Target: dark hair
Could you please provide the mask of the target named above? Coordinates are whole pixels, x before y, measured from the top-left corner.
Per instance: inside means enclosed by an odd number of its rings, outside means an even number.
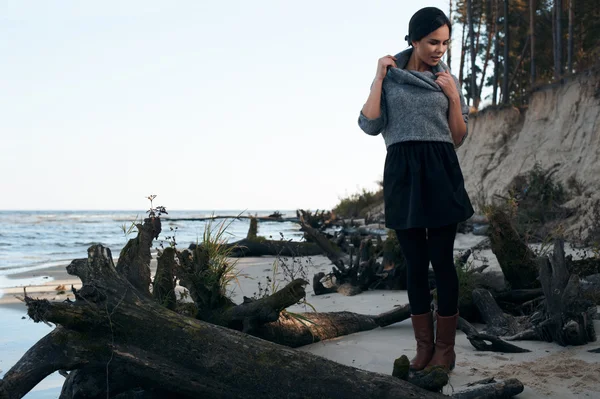
[[[418,10],[411,18],[409,24],[409,33],[405,38],[409,45],[412,45],[412,41],[418,41],[444,25],[447,25],[451,35],[451,23],[450,21],[443,11],[435,7],[428,7]]]

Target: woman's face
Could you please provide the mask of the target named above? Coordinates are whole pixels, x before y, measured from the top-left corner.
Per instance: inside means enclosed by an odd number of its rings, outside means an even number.
[[[420,40],[413,43],[414,48],[417,56],[421,61],[428,65],[433,66],[437,65],[448,48],[450,37],[449,29],[447,25],[444,25]]]

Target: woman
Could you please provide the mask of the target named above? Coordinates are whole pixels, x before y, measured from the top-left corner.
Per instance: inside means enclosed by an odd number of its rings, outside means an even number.
[[[361,111],[358,123],[363,131],[371,135],[382,134],[387,148],[384,172],[385,227],[395,230],[407,263],[407,286],[413,327],[417,345],[417,354],[411,361],[411,369],[416,370],[438,366],[449,372],[454,368],[455,358],[454,346],[458,316],[458,281],[453,258],[453,250],[457,224],[473,215],[473,208],[464,187],[464,180],[454,149],[462,144],[467,134],[468,108],[458,87],[458,82],[441,60],[448,47],[451,31],[450,21],[442,11],[432,6],[419,10],[409,22],[408,49],[394,56],[389,55],[379,59],[376,76],[372,84],[370,94]],[[438,300],[436,337],[435,342],[427,271],[431,262],[435,272]]]

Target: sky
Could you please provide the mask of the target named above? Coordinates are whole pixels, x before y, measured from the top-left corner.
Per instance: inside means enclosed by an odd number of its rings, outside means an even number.
[[[53,210],[140,209],[146,206],[148,194],[158,195],[155,203],[174,210],[258,210],[331,209],[341,197],[363,189],[375,189],[382,176],[385,153],[383,137],[366,135],[358,128],[357,117],[367,97],[379,57],[405,50],[409,19],[420,7],[435,6],[448,12],[448,1],[307,0],[296,2],[280,0],[180,1],[129,0],[65,1],[0,0],[0,172],[0,210]],[[459,31],[454,42],[453,68],[458,62]]]

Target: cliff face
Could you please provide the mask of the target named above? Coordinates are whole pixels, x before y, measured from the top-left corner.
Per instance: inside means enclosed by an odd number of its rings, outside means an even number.
[[[475,205],[481,200],[492,202],[495,194],[506,195],[508,187],[516,176],[529,172],[537,160],[545,170],[554,166],[556,172],[553,176],[567,187],[567,181],[575,179],[584,189],[583,194],[574,198],[565,205],[577,210],[577,215],[566,222],[567,228],[572,232],[591,217],[592,204],[600,198],[600,75],[597,71],[570,78],[562,84],[549,86],[539,90],[532,95],[528,109],[521,112],[515,108],[487,110],[471,116],[469,124],[469,135],[458,151],[467,189]]]

